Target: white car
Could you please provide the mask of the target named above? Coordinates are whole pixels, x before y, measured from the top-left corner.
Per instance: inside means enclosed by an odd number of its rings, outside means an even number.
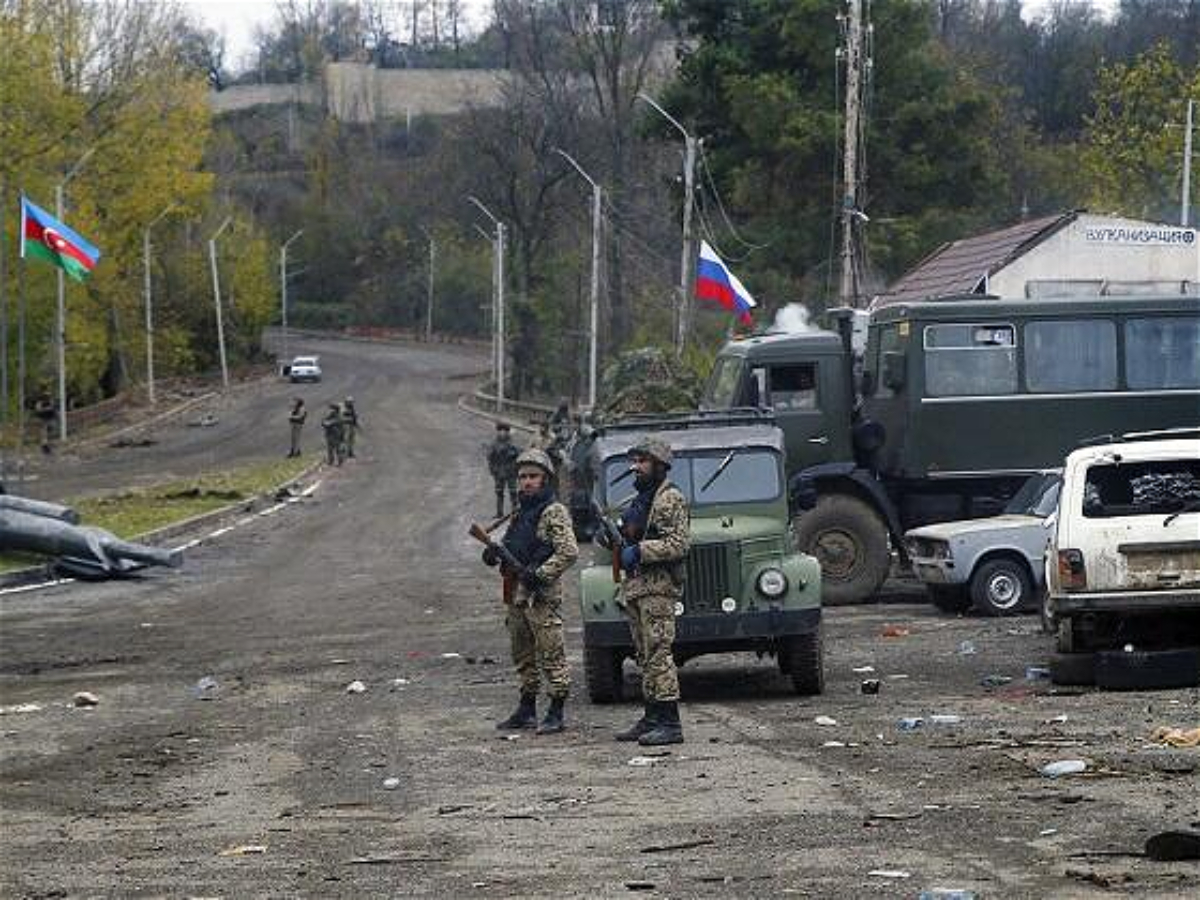
[[[320,382],[322,377],[322,371],[320,367],[318,356],[296,356],[288,368],[288,374],[291,382],[296,383],[304,381]]]
[[[1120,644],[1136,616],[1143,625],[1152,614],[1165,620],[1161,631],[1175,635],[1200,621],[1200,429],[1180,429],[1172,431],[1127,435],[1122,439],[1076,450],[1066,460],[1058,511],[1046,554],[1047,599],[1045,613],[1047,625],[1056,632],[1059,652],[1074,653]]]

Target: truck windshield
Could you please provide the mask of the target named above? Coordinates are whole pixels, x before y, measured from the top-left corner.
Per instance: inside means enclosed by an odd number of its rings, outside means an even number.
[[[1029,477],[1004,508],[1004,513],[1012,515],[1026,515],[1046,518],[1056,510],[1061,480],[1061,476],[1055,473],[1038,473]]]
[[[736,406],[737,393],[744,367],[744,362],[740,357],[727,356],[718,358],[706,384],[702,399],[702,409],[727,409]]]
[[[772,450],[760,448],[737,449],[731,458],[728,450],[682,455],[675,458],[669,478],[683,493],[692,508],[717,504],[767,502],[779,498],[781,487],[779,455]],[[627,475],[630,462],[623,456],[609,459],[605,464],[605,504],[610,507],[622,505],[636,492],[632,477]],[[726,468],[713,479],[723,462]]]

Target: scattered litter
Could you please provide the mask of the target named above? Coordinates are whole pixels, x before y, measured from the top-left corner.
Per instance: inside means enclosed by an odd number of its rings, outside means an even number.
[[[198,419],[188,422],[189,427],[211,427],[216,425],[219,420],[216,415],[209,413]]]
[[[901,821],[917,819],[922,817],[923,812],[919,811],[913,812],[873,812],[868,815],[868,820],[889,821]]]
[[[219,683],[215,677],[211,676],[204,676],[193,685],[192,690],[193,695],[199,699],[204,700],[211,700],[213,693],[217,691],[219,687]]]
[[[456,659],[461,658],[461,654],[454,652],[445,652],[441,654],[441,658],[446,659]]]
[[[328,662],[332,665],[344,665],[349,664],[351,660],[344,658],[331,658]]]
[[[843,748],[847,746],[843,741],[831,740],[823,743],[822,746],[824,748]]]
[[[366,692],[367,689],[365,684],[360,680],[354,680],[347,685],[345,689],[346,693],[355,694],[360,694]]]
[[[1058,833],[1058,829],[1057,828],[1046,828],[1039,831],[1039,837],[1046,837],[1051,836]]]
[[[1013,681],[1012,677],[995,674],[989,674],[981,679],[980,684],[986,688],[994,688],[1004,686],[1009,684]]]
[[[646,756],[636,756],[628,760],[627,765],[634,767],[649,767],[663,761],[664,757]]]
[[[819,726],[830,727],[834,727],[838,724],[837,720],[829,716],[821,715],[814,718],[814,723]]]
[[[1068,720],[1067,714],[1060,714],[1060,715],[1044,720],[1042,724],[1065,724]]]
[[[881,869],[876,869],[868,872],[868,877],[875,877],[898,880],[911,878],[911,873],[903,870]]]
[[[0,706],[0,715],[19,714],[37,712],[43,709],[41,705],[34,703],[24,703],[8,706]]]
[[[887,676],[889,680],[905,680],[909,678],[909,675],[905,674],[894,674]]]
[[[852,671],[857,674],[870,674],[875,672],[875,668],[870,665],[865,665],[852,668]]]
[[[494,658],[489,656],[484,656],[479,659],[479,665],[496,665],[498,661]]]
[[[1083,773],[1087,769],[1087,765],[1086,761],[1075,759],[1057,761],[1047,764],[1040,769],[1042,775],[1053,778]]]
[[[960,888],[933,888],[924,890],[918,895],[918,900],[976,900],[976,894],[971,890]]]
[[[876,695],[880,692],[881,682],[877,679],[868,679],[862,681],[860,685],[860,692],[864,695]]]
[[[1145,853],[1149,858],[1158,861],[1179,861],[1200,859],[1200,833],[1185,831],[1168,831],[1152,835],[1145,843]]]
[[[656,889],[656,885],[654,882],[638,881],[625,882],[625,887],[631,891],[652,891]]]
[[[393,777],[388,777],[382,783],[382,785],[385,790],[394,790],[398,788],[401,783],[399,778]]]
[[[412,682],[406,678],[399,677],[391,680],[390,684],[392,689],[409,685]]]
[[[92,692],[81,691],[74,694],[72,700],[73,705],[78,708],[87,708],[99,706],[100,698]]]
[[[472,808],[470,804],[452,804],[440,806],[437,811],[439,815],[449,815]]]
[[[953,714],[934,714],[929,717],[929,722],[934,725],[956,725],[962,722],[961,716]]]
[[[427,855],[412,855],[408,856],[372,856],[354,857],[346,860],[345,865],[399,865],[413,863],[448,862],[450,858]]]
[[[1164,727],[1159,727],[1152,733],[1152,739],[1156,742],[1179,748],[1200,747],[1200,726],[1186,731],[1180,728]]]
[[[969,640],[964,640],[959,644],[958,651],[958,655],[973,655],[977,653],[975,643]]]
[[[711,839],[699,839],[679,843],[664,845],[654,845],[641,848],[641,852],[645,854],[651,854],[685,850],[705,846],[714,845],[715,841]]]
[[[266,845],[256,844],[249,844],[231,847],[220,851],[218,855],[226,857],[265,854],[268,849]]]
[[[881,632],[881,636],[885,638],[901,638],[910,636],[911,633],[909,628],[903,626],[893,625],[885,625]]]
[[[899,720],[897,724],[898,729],[902,731],[911,731],[916,730],[922,727],[925,720],[921,717],[904,717]]]
[[[1025,672],[1025,681],[1049,681],[1051,677],[1049,668],[1038,666],[1027,666]]]

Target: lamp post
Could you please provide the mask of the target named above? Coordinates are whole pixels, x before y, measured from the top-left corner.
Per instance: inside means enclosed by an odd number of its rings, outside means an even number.
[[[685,144],[684,165],[684,193],[682,232],[683,241],[681,258],[680,299],[677,322],[676,348],[677,354],[682,354],[687,335],[691,293],[693,261],[695,257],[693,227],[693,210],[695,169],[698,140],[673,117],[647,94],[639,92],[637,98],[648,104],[668,121],[683,136]]]
[[[555,152],[566,160],[588,182],[592,189],[592,262],[590,293],[590,324],[588,395],[588,407],[594,410],[596,405],[598,354],[598,316],[600,285],[601,235],[602,221],[602,189],[599,183],[588,174],[573,157],[561,149],[555,147]]]
[[[493,249],[493,256],[491,270],[491,319],[492,323],[491,356],[492,379],[494,384],[497,380],[498,345],[497,334],[495,328],[497,288],[496,277],[495,236],[474,222],[473,227],[476,231]]]
[[[280,247],[279,271],[281,299],[281,317],[283,352],[283,360],[289,360],[288,293],[287,253],[290,245],[304,233],[302,229],[292,234]]]
[[[506,354],[505,335],[504,259],[505,255],[505,225],[483,203],[473,196],[468,196],[468,200],[489,218],[494,225],[496,237],[494,247],[496,290],[496,306],[495,329],[497,346],[496,357],[496,373],[497,411],[502,411],[505,401],[505,358]]]
[[[421,225],[420,230],[426,238],[429,246],[426,308],[425,339],[427,343],[432,342],[435,281],[436,251],[436,240],[430,231]]]
[[[143,236],[144,285],[145,303],[146,376],[148,401],[151,406],[156,406],[156,395],[154,373],[154,354],[153,343],[154,335],[152,303],[151,238],[151,230],[155,225],[176,208],[176,204],[172,203],[162,210],[144,229]]]
[[[224,334],[219,274],[216,250],[216,241],[231,222],[233,217],[227,216],[209,240],[209,253],[215,305],[219,355],[222,377],[223,389],[228,391],[229,381]]]
[[[57,361],[59,424],[60,440],[65,441],[67,437],[67,413],[65,343],[66,317],[65,308],[65,274],[61,267],[57,270],[57,283],[56,328],[55,341]],[[66,185],[72,180],[94,152],[95,148],[91,147],[85,152],[56,186],[55,192],[56,206],[56,218],[60,223],[64,217],[64,194]]]

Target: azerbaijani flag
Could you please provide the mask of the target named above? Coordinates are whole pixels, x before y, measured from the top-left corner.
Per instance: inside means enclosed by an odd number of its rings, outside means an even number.
[[[39,258],[63,269],[68,276],[79,282],[83,282],[95,266],[101,254],[97,248],[77,233],[22,196],[20,256]]]
[[[695,293],[698,299],[715,301],[736,315],[743,324],[749,325],[752,321],[751,312],[757,305],[752,296],[733,273],[727,267],[708,243],[701,240],[697,267]]]

